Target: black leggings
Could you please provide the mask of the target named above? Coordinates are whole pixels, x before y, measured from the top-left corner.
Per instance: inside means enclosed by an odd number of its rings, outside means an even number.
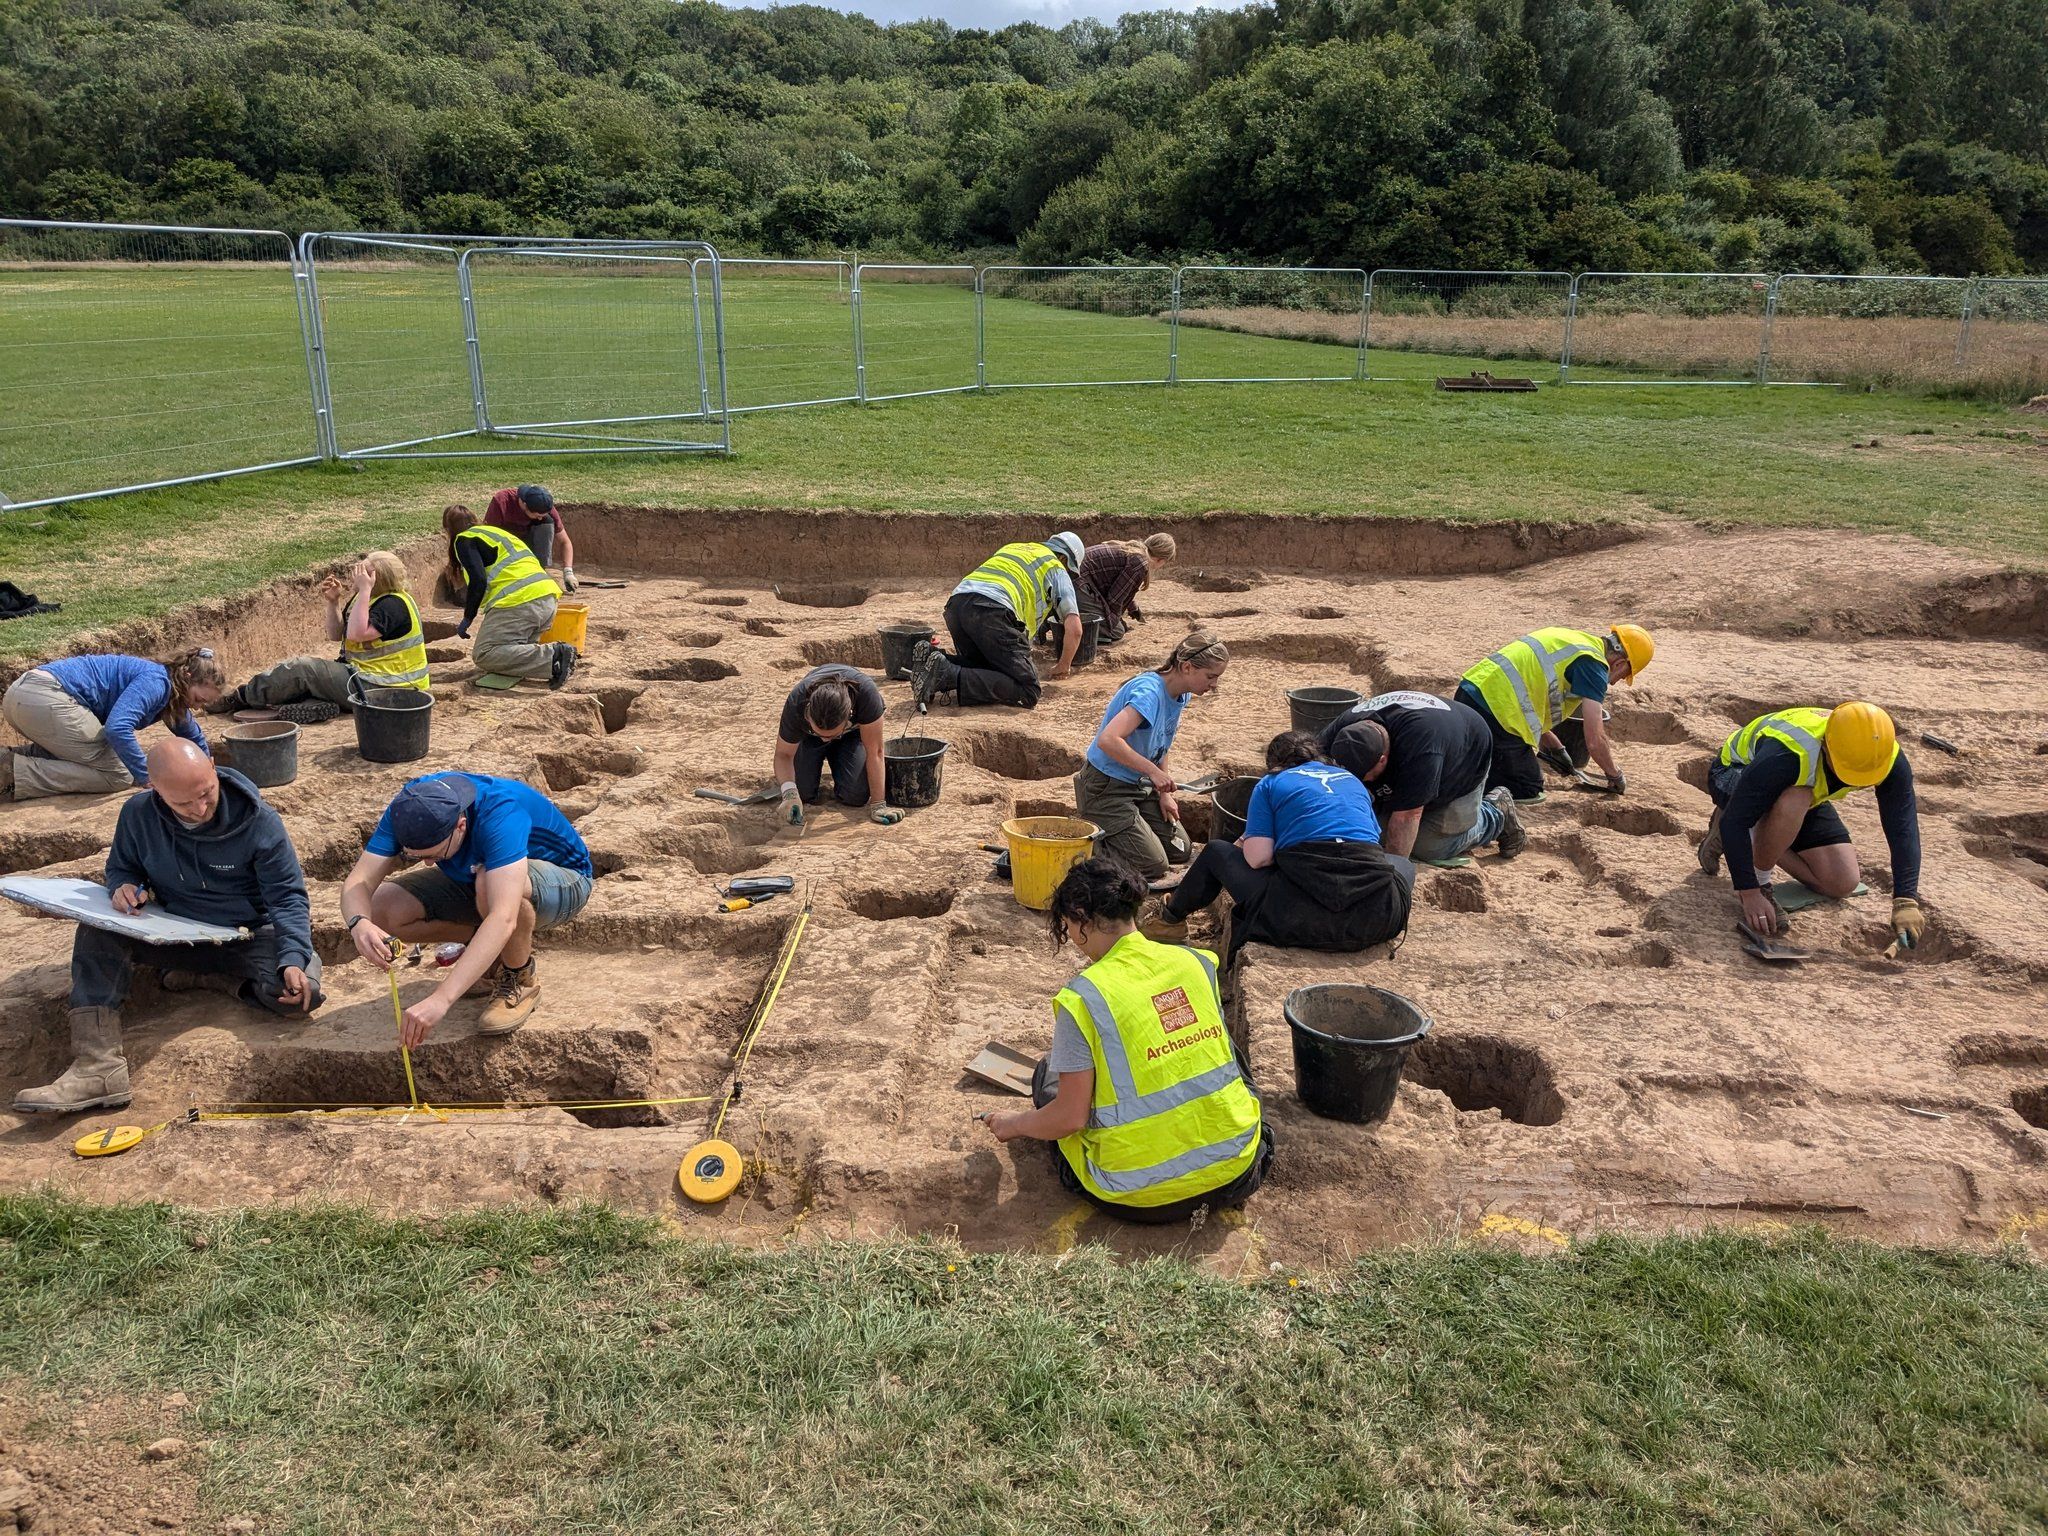
[[[1196,856],[1182,880],[1166,901],[1167,916],[1178,922],[1207,907],[1227,890],[1239,907],[1258,901],[1264,894],[1274,874],[1271,866],[1256,868],[1249,865],[1241,849],[1233,841],[1213,840],[1207,842]]]

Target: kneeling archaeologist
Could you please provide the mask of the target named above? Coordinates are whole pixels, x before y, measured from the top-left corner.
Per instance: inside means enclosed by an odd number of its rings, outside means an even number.
[[[787,695],[780,716],[774,755],[774,779],[781,789],[779,817],[788,827],[804,826],[804,805],[817,803],[823,795],[823,769],[831,767],[833,797],[843,806],[868,808],[871,819],[886,826],[903,820],[903,811],[887,806],[882,721],[887,704],[874,680],[852,666],[829,662],[808,672]]]
[[[999,1142],[1026,1136],[1054,1142],[1053,1162],[1063,1187],[1123,1219],[1151,1225],[1182,1221],[1199,1209],[1242,1205],[1261,1185],[1271,1163],[1274,1143],[1222,1017],[1215,955],[1205,951],[1155,943],[1136,931],[1135,920],[1147,888],[1139,875],[1114,859],[1095,857],[1074,865],[1054,895],[1049,922],[1056,947],[1071,941],[1091,963],[1054,998],[1054,1042],[1033,1076],[1033,1110],[990,1114],[986,1123]]]
[[[1074,532],[1058,532],[1043,543],[1021,542],[1003,546],[957,586],[944,607],[944,618],[955,649],[951,655],[923,639],[913,647],[911,665],[914,696],[921,709],[935,696],[953,692],[961,706],[1008,704],[1032,709],[1040,697],[1041,683],[1031,656],[1031,639],[1050,615],[1060,620],[1061,650],[1052,678],[1069,678],[1082,630],[1074,582],[1083,554],[1082,542]]]
[[[283,823],[251,783],[232,769],[217,769],[203,750],[176,738],[153,745],[146,762],[150,790],[131,797],[121,809],[104,876],[115,909],[133,915],[151,904],[176,917],[251,930],[250,939],[222,944],[157,945],[81,924],[75,934],[71,961],[70,1025],[75,1061],[53,1084],[16,1095],[16,1112],[71,1113],[130,1103],[129,1069],[122,1048],[121,1009],[128,999],[137,962],[157,968],[160,986],[169,993],[212,990],[283,1016],[305,1015],[321,1005],[320,962],[313,949],[308,899],[301,868]]]
[[[451,507],[444,512],[443,525],[449,539],[449,563],[462,576],[463,614],[456,636],[468,639],[472,625],[478,625],[471,656],[481,672],[523,679],[547,679],[551,690],[564,686],[577,662],[576,648],[564,642],[541,642],[538,637],[553,623],[561,590],[518,536],[481,522],[467,508]]]
[[[491,996],[477,1028],[480,1035],[507,1035],[525,1023],[540,998],[532,936],[572,920],[589,900],[594,876],[588,849],[571,823],[546,797],[519,780],[443,771],[410,780],[389,805],[345,883],[340,906],[356,951],[383,971],[395,964],[393,938],[417,943],[459,941],[466,947],[433,993],[404,1011],[400,1036],[408,1047],[419,1045],[463,995]],[[405,861],[424,861],[431,866],[388,878]]]
[[[1149,880],[1163,875],[1170,864],[1185,864],[1192,855],[1191,843],[1181,821],[1175,783],[1165,764],[1188,700],[1215,690],[1230,661],[1226,646],[1214,633],[1196,630],[1183,638],[1162,665],[1126,681],[1110,700],[1081,770],[1074,779],[1078,815],[1098,825],[1105,834],[1097,852],[1120,859]]]
[[[1925,929],[1918,898],[1921,855],[1913,774],[1888,713],[1868,702],[1850,701],[1832,709],[1792,708],[1757,718],[1727,737],[1707,782],[1715,807],[1698,856],[1704,872],[1715,875],[1724,855],[1746,927],[1768,936],[1783,926],[1766,875],[1778,867],[1822,896],[1845,900],[1861,881],[1860,861],[1834,803],[1860,788],[1875,787],[1878,809],[1892,864],[1892,929],[1901,948],[1915,948]]]
[[[1382,845],[1390,852],[1433,864],[1462,860],[1471,850],[1497,843],[1501,859],[1515,858],[1528,839],[1507,787],[1486,788],[1492,762],[1492,737],[1487,721],[1464,703],[1418,692],[1400,691],[1372,697],[1328,724],[1319,742],[1330,760],[1353,773],[1373,794],[1375,813],[1383,828]]]
[[[357,564],[347,583],[331,576],[321,583],[327,639],[341,642],[340,658],[309,656],[292,657],[254,676],[211,706],[216,713],[251,707],[276,709],[283,718],[309,724],[333,718],[351,702],[351,680],[360,679],[360,687],[427,690],[430,682],[423,627],[418,608],[406,588],[406,569],[394,552],[374,551]]]
[[[1583,725],[1585,750],[1606,776],[1608,791],[1623,794],[1626,785],[1605,729],[1607,691],[1613,682],[1635,683],[1655,653],[1649,633],[1632,624],[1616,624],[1604,637],[1566,628],[1543,628],[1507,644],[1465,672],[1454,697],[1486,719],[1493,737],[1489,788],[1506,786],[1518,803],[1540,799],[1545,792],[1539,758],[1568,774],[1574,763],[1556,730],[1574,717]]]

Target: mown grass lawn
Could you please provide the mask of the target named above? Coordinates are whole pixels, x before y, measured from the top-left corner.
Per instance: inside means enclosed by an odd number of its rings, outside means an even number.
[[[2048,1354],[2040,1346],[2048,1277],[2024,1259],[1888,1250],[1808,1232],[1600,1241],[1553,1259],[1467,1244],[1382,1252],[1334,1274],[1272,1275],[1248,1287],[1166,1260],[1123,1266],[1085,1247],[1063,1258],[973,1255],[934,1243],[824,1244],[763,1253],[685,1244],[601,1208],[393,1223],[339,1210],[200,1216],[161,1207],[100,1209],[33,1195],[0,1200],[0,1390],[44,1402],[55,1435],[77,1393],[187,1393],[208,1453],[202,1495],[216,1516],[251,1515],[275,1531],[1170,1531],[2027,1532],[2048,1525]]]

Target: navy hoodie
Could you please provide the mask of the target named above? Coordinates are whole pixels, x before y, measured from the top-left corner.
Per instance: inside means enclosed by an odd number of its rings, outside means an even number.
[[[300,865],[283,822],[250,781],[231,768],[220,768],[220,797],[214,817],[197,828],[186,828],[151,790],[134,795],[122,807],[106,867],[108,889],[128,884],[144,887],[167,913],[195,920],[254,929],[272,923],[278,934],[278,966],[304,968],[313,957],[309,902]]]

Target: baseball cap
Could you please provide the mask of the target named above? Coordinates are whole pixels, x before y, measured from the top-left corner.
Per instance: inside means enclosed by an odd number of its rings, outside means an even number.
[[[464,775],[412,779],[394,799],[388,812],[392,834],[401,851],[436,847],[452,834],[459,820],[472,808],[475,800],[475,784]]]
[[[552,510],[554,505],[554,498],[547,488],[535,485],[517,487],[517,494],[521,502],[533,513],[544,514]]]

